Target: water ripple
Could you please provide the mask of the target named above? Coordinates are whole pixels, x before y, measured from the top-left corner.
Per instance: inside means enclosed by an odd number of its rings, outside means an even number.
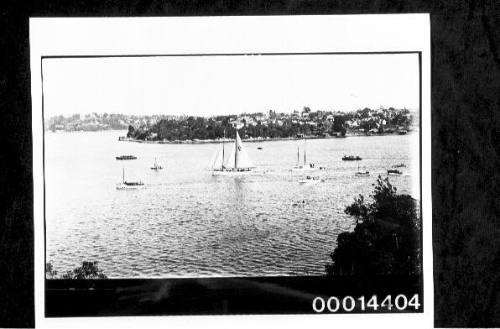
[[[154,277],[291,275],[321,275],[335,246],[338,233],[353,230],[355,220],[344,213],[345,207],[359,194],[369,195],[377,173],[383,174],[391,162],[410,164],[409,147],[413,135],[320,140],[308,141],[308,154],[312,160],[329,169],[318,173],[325,182],[311,186],[301,186],[297,182],[304,174],[289,171],[295,160],[296,143],[291,141],[263,143],[266,152],[257,152],[249,142],[248,152],[259,168],[254,175],[243,177],[212,177],[204,168],[218,145],[146,145],[118,142],[116,132],[91,134],[54,134],[47,137],[46,213],[47,239],[47,260],[53,263],[55,270],[64,272],[80,265],[83,260],[97,260],[105,273],[111,278]],[[140,179],[146,183],[146,189],[133,191],[117,191],[114,184],[121,179],[122,165],[130,179]],[[415,168],[406,168],[407,174],[390,179],[401,193],[414,193]],[[362,165],[374,175],[368,177],[353,178],[358,164],[340,161],[342,154],[358,154],[363,157]],[[120,163],[113,158],[118,154],[136,154],[139,160]],[[149,167],[156,156],[165,168],[162,172],[150,172]]]

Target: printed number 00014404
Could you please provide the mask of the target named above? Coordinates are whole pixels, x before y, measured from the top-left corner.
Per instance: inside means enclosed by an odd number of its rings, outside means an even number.
[[[409,300],[406,295],[400,294],[393,299],[391,295],[386,295],[380,304],[376,295],[371,296],[368,300],[363,296],[356,298],[349,296],[345,296],[344,298],[340,299],[334,296],[330,297],[325,301],[325,299],[321,297],[317,297],[313,300],[312,305],[313,310],[317,313],[319,313],[327,311],[332,313],[344,311],[344,312],[361,311],[404,311],[410,309],[418,311],[420,309],[421,305],[419,301],[419,294],[414,294]]]

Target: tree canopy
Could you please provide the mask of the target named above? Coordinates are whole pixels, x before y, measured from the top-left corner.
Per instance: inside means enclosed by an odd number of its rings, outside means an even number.
[[[356,217],[356,226],[353,232],[345,232],[340,234],[337,239],[337,247],[331,255],[332,263],[326,266],[327,275],[410,275],[420,273],[421,269],[421,248],[420,233],[421,227],[417,210],[417,202],[411,196],[397,193],[397,189],[390,183],[389,179],[379,176],[373,193],[370,197],[373,202],[368,202],[363,195],[359,195],[352,204],[346,207],[345,213]]]

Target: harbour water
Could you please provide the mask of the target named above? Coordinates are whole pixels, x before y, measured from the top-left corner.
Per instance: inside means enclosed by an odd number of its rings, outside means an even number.
[[[327,169],[313,172],[294,172],[289,170],[297,163],[297,146],[301,146],[301,160],[304,141],[272,141],[257,143],[244,143],[247,153],[257,167],[252,174],[241,176],[212,176],[207,165],[221,144],[144,144],[118,141],[118,137],[127,134],[121,130],[103,132],[45,133],[46,258],[60,274],[75,268],[85,261],[98,261],[103,272],[111,278],[296,275],[323,275],[325,265],[330,262],[329,254],[335,249],[337,234],[354,229],[355,220],[343,212],[358,194],[369,195],[378,175],[386,176],[386,170],[395,164],[404,163],[403,175],[390,177],[391,183],[397,187],[399,193],[407,193],[419,199],[418,132],[402,135],[370,136],[307,140],[307,160]],[[144,188],[135,190],[116,190],[116,184],[121,182],[123,168],[126,180],[145,182]],[[323,182],[310,185],[297,183],[307,175],[319,175]],[[361,155],[362,161],[341,161],[342,155]],[[116,155],[137,155],[137,160],[116,161]],[[361,171],[370,170],[370,177],[354,177],[359,165]],[[163,170],[151,170],[156,157]]]

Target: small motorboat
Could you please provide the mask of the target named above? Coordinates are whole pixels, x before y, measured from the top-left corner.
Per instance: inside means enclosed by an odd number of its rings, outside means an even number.
[[[262,150],[263,148],[260,146],[257,147],[258,150]]]
[[[387,174],[390,175],[400,175],[403,173],[400,170],[396,169],[389,169],[388,171],[387,169]]]
[[[118,160],[133,160],[137,159],[137,157],[132,155],[123,155],[115,157],[117,161]]]
[[[298,182],[301,184],[315,184],[321,182],[319,176],[306,176],[306,178],[302,179],[301,178]]]
[[[392,166],[394,168],[398,168],[405,167],[407,166],[403,163],[398,163],[400,164],[396,164]]]

